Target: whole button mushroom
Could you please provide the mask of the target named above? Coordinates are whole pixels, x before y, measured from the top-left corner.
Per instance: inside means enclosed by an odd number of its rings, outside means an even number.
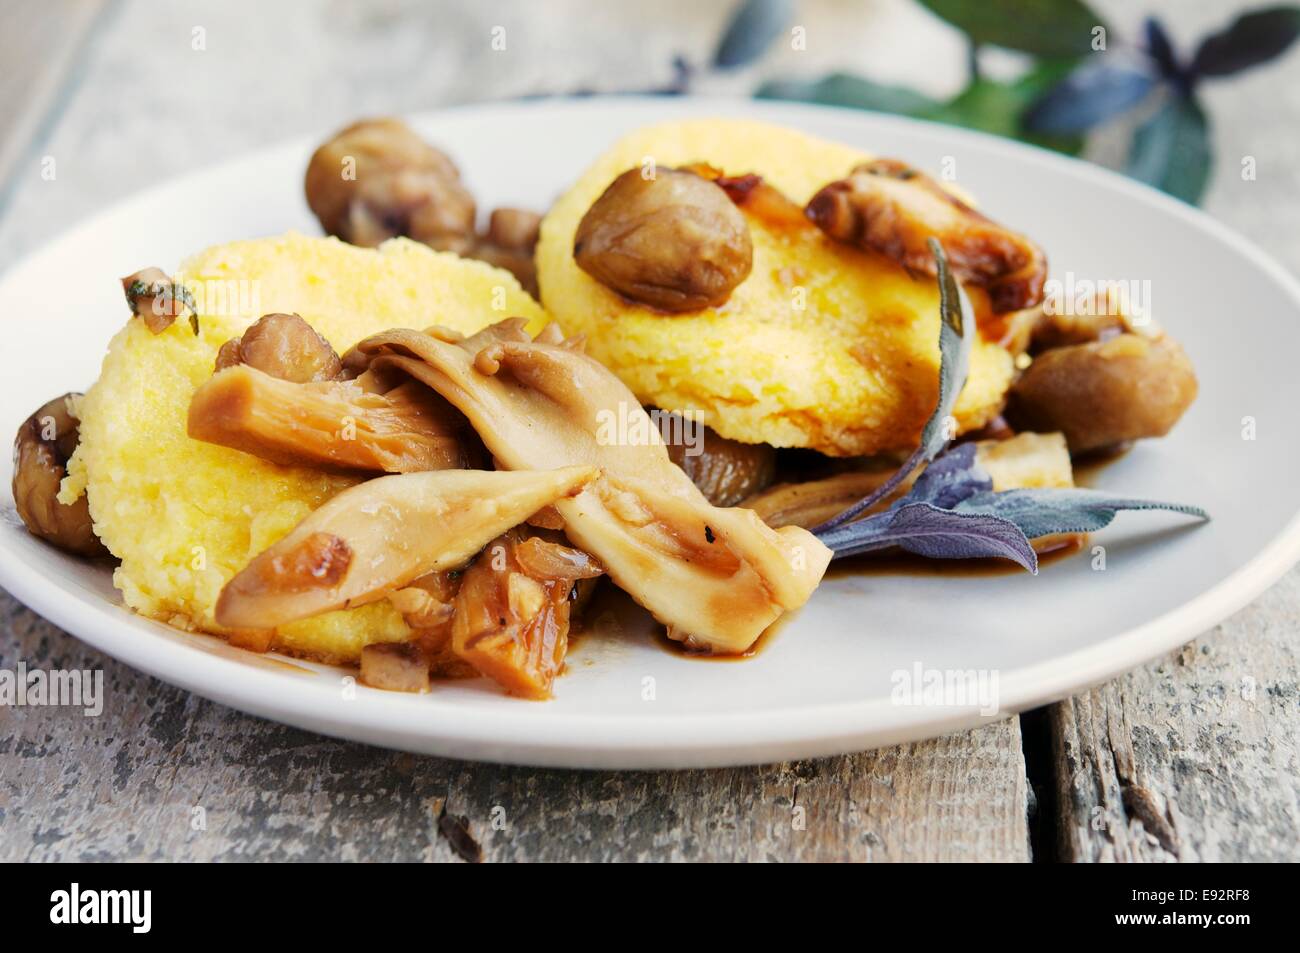
[[[635,167],[616,178],[582,218],[575,235],[574,256],[578,266],[606,286],[632,300],[668,312],[688,312],[722,305],[752,269],[753,250],[747,222],[722,187],[692,172],[660,168],[650,177]]]
[[[440,250],[462,251],[475,241],[475,201],[460,180],[458,169],[445,154],[422,140],[403,123],[393,118],[361,120],[341,131],[315,151],[306,171],[305,188],[307,202],[327,233],[357,245],[373,247],[394,236],[406,236]]]
[[[1123,333],[1103,340],[1054,348],[1039,354],[1012,388],[1006,417],[1016,429],[1043,432],[1062,431],[1073,454],[1118,446],[1137,439],[1161,436],[1169,432],[1196,397],[1198,386],[1192,364],[1179,344],[1168,337]]]
[[[79,422],[69,411],[68,400],[81,395],[68,394],[50,401],[39,409],[21,425],[15,440],[12,491],[18,515],[31,533],[70,553],[88,556],[106,555],[107,551],[94,532],[85,495],[72,504],[63,504],[56,499],[68,460],[76,448],[79,437]]]

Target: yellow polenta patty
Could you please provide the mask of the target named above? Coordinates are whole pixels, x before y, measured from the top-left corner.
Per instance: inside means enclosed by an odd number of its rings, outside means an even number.
[[[176,275],[195,293],[200,309],[200,333],[196,338],[184,318],[156,337],[136,318],[113,338],[99,378],[81,401],[80,442],[61,495],[66,502],[86,491],[96,531],[121,563],[113,578],[128,604],[142,614],[184,627],[219,632],[211,612],[224,583],[321,503],[357,480],[303,468],[278,466],[244,453],[190,439],[186,433],[187,408],[195,388],[211,377],[218,347],[265,312],[298,312],[341,352],[365,336],[394,327],[424,328],[435,323],[469,333],[506,316],[528,316],[532,332],[543,326],[545,314],[508,273],[400,239],[373,250],[292,234],[285,237],[238,242],[209,249],[188,261]],[[277,633],[273,648],[327,661],[355,661],[365,643],[403,639],[408,629],[387,601],[285,625]]]
[[[619,140],[552,208],[542,224],[537,260],[543,303],[569,334],[586,333],[589,351],[619,374],[641,401],[665,409],[698,411],[721,435],[742,441],[786,447],[809,447],[833,455],[854,455],[913,447],[937,397],[939,295],[933,278],[913,278],[889,259],[837,246],[813,230],[809,234],[775,231],[748,214],[754,249],[752,271],[723,307],[670,316],[632,304],[576,267],[571,247],[579,221],[613,179],[628,168],[706,162],[733,176],[756,172],[802,206],[825,183],[842,177],[866,155],[854,149],[767,124],[709,118],[648,127]],[[1014,369],[1009,353],[990,343],[975,344],[970,376],[954,410],[960,431],[981,427],[997,415]]]

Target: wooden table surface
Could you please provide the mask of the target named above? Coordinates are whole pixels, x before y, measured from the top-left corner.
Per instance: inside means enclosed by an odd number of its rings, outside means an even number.
[[[750,768],[655,773],[536,770],[418,757],[335,740],[252,718],[158,682],[88,648],[0,592],[0,666],[103,669],[108,705],[96,720],[66,708],[0,708],[0,860],[221,859],[450,860],[458,857],[452,816],[463,816],[485,860],[1298,860],[1300,677],[1295,636],[1300,616],[1300,569],[1247,608],[1180,650],[1084,695],[970,732],[852,756]],[[643,5],[552,3],[174,3],[0,0],[0,262],[9,263],[106,204],[152,183],[290,135],[325,133],[358,116],[548,91],[650,87],[670,79],[672,55],[706,58],[730,7],[687,0]],[[1219,166],[1205,207],[1300,271],[1300,65],[1300,55],[1206,90]],[[811,52],[779,51],[757,71],[764,76],[872,63],[873,75],[943,94],[961,80],[960,42],[903,0],[880,0],[849,21],[846,5],[807,1],[800,9]],[[1164,0],[1140,5],[1162,11],[1183,44],[1224,19],[1231,4]],[[883,35],[900,29],[953,56],[930,56],[920,77],[910,48]],[[1117,0],[1094,5],[1133,33],[1135,12]],[[755,72],[707,83],[711,91],[742,91],[755,81]],[[491,29],[507,27],[508,53],[487,55]],[[1258,179],[1244,182],[1236,172],[1247,154],[1257,159]],[[57,182],[39,176],[45,155],[58,159]]]

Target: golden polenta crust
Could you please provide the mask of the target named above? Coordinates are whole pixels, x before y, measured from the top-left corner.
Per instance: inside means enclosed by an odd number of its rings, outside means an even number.
[[[843,176],[867,154],[766,123],[706,118],[644,128],[615,143],[552,208],[543,221],[536,257],[543,302],[568,333],[587,334],[589,352],[613,369],[644,403],[672,410],[693,410],[726,438],[785,447],[809,447],[831,455],[858,455],[912,447],[937,398],[939,295],[934,278],[913,278],[889,259],[836,245],[815,232],[774,231],[748,213],[754,249],[752,272],[722,307],[671,316],[632,304],[576,267],[571,249],[579,221],[612,180],[623,171],[650,163],[666,168],[703,160],[730,175],[757,173],[802,206],[821,186]],[[959,431],[978,429],[997,415],[1013,373],[1012,357],[1004,348],[981,341],[975,344],[969,379],[954,408]]]
[[[376,250],[357,248],[337,241],[290,234],[283,237],[237,242],[208,249],[189,260],[175,275],[196,293],[200,304],[200,332],[197,338],[184,318],[156,337],[134,318],[112,339],[99,378],[80,403],[80,440],[60,497],[68,502],[85,491],[97,533],[121,563],[113,578],[127,604],[144,615],[178,626],[221,634],[211,613],[224,582],[329,497],[356,482],[354,478],[268,463],[248,454],[190,439],[186,433],[187,409],[194,390],[211,376],[218,347],[265,312],[298,312],[341,352],[367,335],[395,327],[424,328],[435,323],[469,333],[506,316],[527,316],[534,332],[544,324],[545,314],[508,273],[398,238]],[[281,626],[271,647],[280,651],[329,662],[355,662],[364,644],[404,639],[409,630],[387,601]]]

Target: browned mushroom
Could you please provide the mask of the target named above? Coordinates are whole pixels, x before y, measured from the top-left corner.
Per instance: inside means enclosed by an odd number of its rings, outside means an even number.
[[[153,334],[158,334],[170,326],[179,315],[189,312],[192,330],[198,334],[198,319],[193,297],[185,286],[176,282],[158,267],[148,267],[121,279],[127,302],[133,314],[140,317]]]
[[[768,444],[748,444],[722,437],[706,425],[686,421],[684,425],[698,428],[699,441],[668,441],[667,446],[670,459],[686,473],[710,503],[716,506],[734,506],[771,483],[775,471],[776,451]]]
[[[537,699],[549,698],[554,680],[564,664],[570,624],[571,600],[576,581],[600,575],[600,567],[586,554],[515,528],[489,544],[465,572],[456,598],[452,637],[455,653],[516,696]]]
[[[354,470],[397,473],[465,467],[472,459],[462,434],[463,420],[446,403],[422,386],[408,382],[385,393],[369,393],[356,381],[289,382],[242,364],[220,370],[193,393],[188,413],[187,432],[192,438],[228,447],[277,463],[349,471]]]
[[[1006,418],[1018,429],[1044,432],[1063,431],[1073,454],[1121,445],[1132,440],[1166,435],[1194,400],[1198,389],[1195,372],[1183,349],[1169,337],[1123,333],[1104,340],[1055,348],[1039,354],[1011,389]]]
[[[995,312],[1017,311],[1041,302],[1047,273],[1046,259],[1040,248],[1023,236],[995,223],[960,200],[928,176],[896,160],[880,159],[856,167],[846,179],[830,183],[813,196],[806,208],[807,216],[832,239],[887,255],[912,272],[935,275],[935,261],[926,241],[933,236],[942,243],[952,270],[962,282],[987,288]]]
[[[517,278],[524,289],[536,299],[539,293],[534,256],[534,250],[538,239],[541,216],[534,212],[513,208],[497,208],[490,214],[488,230],[463,254],[509,271]]]
[[[406,236],[441,250],[461,251],[474,244],[475,204],[451,160],[395,118],[365,119],[342,130],[314,152],[306,173],[305,188],[308,204],[326,232],[358,245],[375,246],[394,236]]]
[[[297,314],[272,313],[264,315],[240,336],[229,340],[220,348],[215,366],[218,371],[230,366],[245,364],[279,379],[299,383],[342,379],[343,370],[340,358],[329,343],[309,324]]]
[[[508,472],[448,470],[380,477],[342,491],[299,523],[289,534],[255,558],[222,588],[214,613],[218,625],[239,629],[265,629],[320,613],[375,602],[433,571],[460,568],[489,541],[539,509],[578,492],[597,475],[594,467],[575,466],[556,470]]]
[[[89,513],[87,498],[83,495],[71,504],[60,503],[57,498],[61,482],[66,475],[66,464],[78,445],[79,423],[69,408],[69,401],[81,395],[67,394],[45,404],[20,426],[14,444],[14,467],[12,491],[18,514],[29,531],[65,551],[84,556],[104,556],[107,551],[95,533]]]
[[[662,168],[647,176],[639,167],[619,175],[589,209],[577,227],[574,242],[574,262],[595,279],[632,300],[668,312],[684,312],[722,305],[751,271],[753,251],[747,222],[719,185],[693,172]]]

